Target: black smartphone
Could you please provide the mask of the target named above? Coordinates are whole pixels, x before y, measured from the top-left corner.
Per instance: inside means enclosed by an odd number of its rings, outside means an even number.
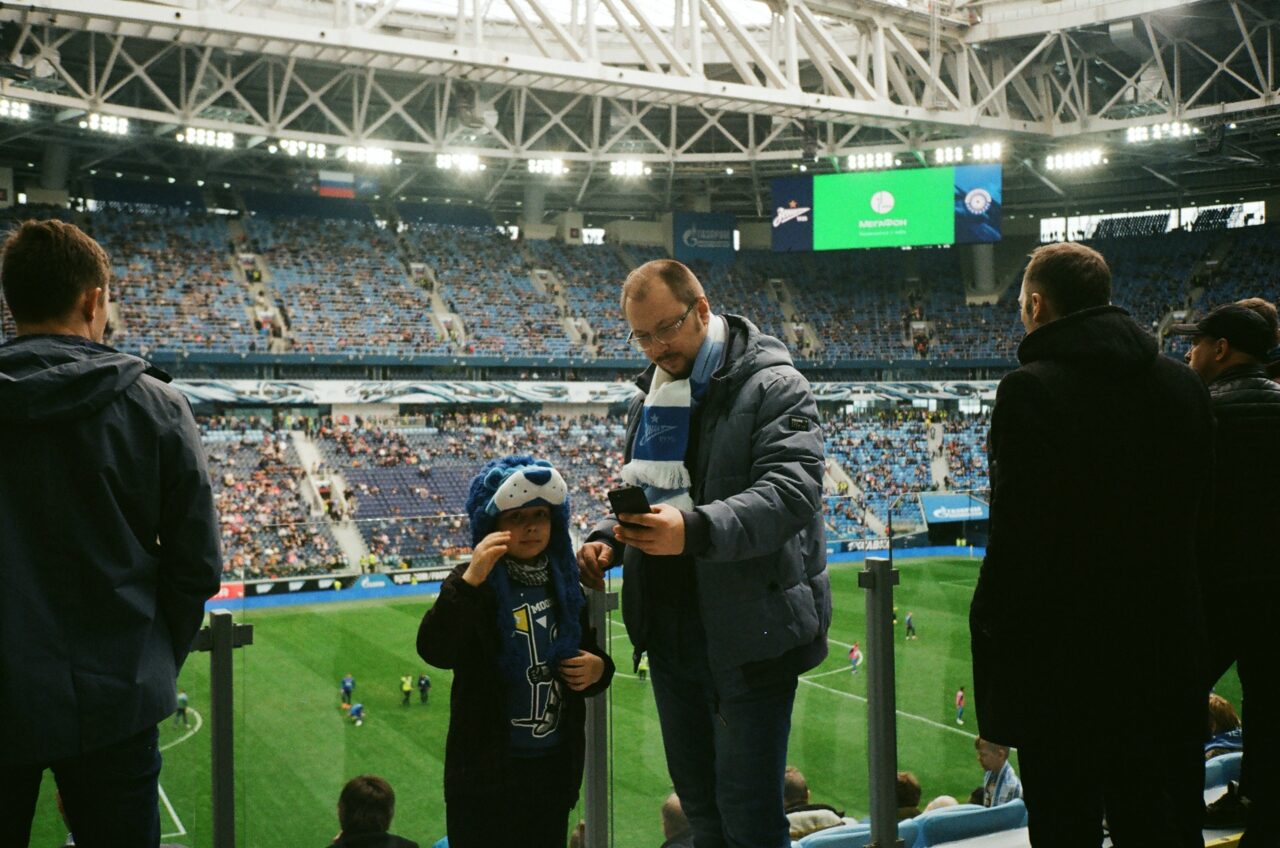
[[[625,486],[620,488],[608,491],[607,496],[615,517],[624,514],[647,514],[652,510],[642,487],[634,486]],[[623,526],[632,527],[639,526],[622,522]]]

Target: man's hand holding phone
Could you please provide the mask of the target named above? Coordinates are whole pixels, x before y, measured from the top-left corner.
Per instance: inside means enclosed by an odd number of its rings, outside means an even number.
[[[614,535],[619,542],[634,547],[649,555],[662,556],[679,555],[685,550],[685,527],[683,514],[677,509],[667,504],[659,504],[651,507],[648,513],[624,513],[617,516],[621,523],[614,528]]]

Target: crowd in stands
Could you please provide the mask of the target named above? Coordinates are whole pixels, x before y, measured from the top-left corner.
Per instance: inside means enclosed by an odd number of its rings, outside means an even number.
[[[828,416],[824,422],[827,456],[839,462],[850,473],[866,500],[867,507],[883,520],[888,519],[891,511],[896,526],[922,523],[918,501],[910,494],[935,488],[931,474],[926,418],[917,412],[859,414],[842,412]]]
[[[942,449],[948,468],[944,489],[961,491],[984,490],[989,488],[987,438],[991,422],[987,415],[949,417],[942,423],[944,431]]]

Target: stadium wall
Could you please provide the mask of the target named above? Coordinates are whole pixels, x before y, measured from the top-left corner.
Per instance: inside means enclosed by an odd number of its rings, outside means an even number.
[[[664,231],[662,224],[656,221],[643,221],[619,220],[608,223],[605,227],[607,241],[613,244],[651,246],[660,247],[665,246],[669,232]]]
[[[238,611],[305,605],[407,598],[438,594],[440,581],[397,584],[390,574],[376,573],[356,577],[346,576],[335,578],[306,578],[311,581],[323,582],[325,587],[312,590],[257,596],[252,595],[253,580],[247,583],[227,583],[237,589],[206,602],[206,611],[221,610]],[[895,551],[895,561],[945,556],[956,557],[969,557],[979,561],[985,554],[985,548],[975,547],[939,546],[914,548],[904,551]],[[853,563],[863,561],[869,556],[887,556],[885,549],[828,554],[829,564]]]

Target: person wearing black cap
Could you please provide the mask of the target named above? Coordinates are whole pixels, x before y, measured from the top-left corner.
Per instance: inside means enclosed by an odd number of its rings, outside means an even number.
[[[992,493],[989,543],[970,611],[975,711],[982,739],[1017,749],[1031,842],[1035,848],[1101,846],[1104,813],[1116,844],[1202,848],[1205,637],[1196,566],[1200,528],[1206,523],[1212,476],[1212,420],[1207,389],[1191,370],[1159,354],[1156,340],[1123,310],[1110,305],[1111,275],[1103,256],[1081,244],[1063,243],[1037,248],[1025,270],[1019,302],[1026,335],[1017,352],[1021,365],[999,384],[989,440]],[[1082,704],[1062,697],[1062,673],[1069,667],[1073,686],[1108,695]],[[1098,770],[1094,750],[1105,750],[1109,767]],[[1134,609],[1142,609],[1143,627],[1133,627]]]
[[[1170,332],[1192,337],[1187,362],[1207,383],[1217,423],[1214,498],[1209,555],[1201,557],[1201,580],[1209,639],[1207,686],[1213,686],[1235,661],[1244,696],[1246,748],[1240,783],[1208,807],[1208,826],[1246,826],[1243,847],[1280,844],[1280,656],[1275,649],[1271,619],[1280,604],[1280,563],[1272,533],[1280,524],[1280,502],[1273,491],[1280,472],[1280,386],[1268,379],[1264,361],[1277,342],[1276,307],[1257,298],[1216,308],[1194,324],[1175,324]]]

